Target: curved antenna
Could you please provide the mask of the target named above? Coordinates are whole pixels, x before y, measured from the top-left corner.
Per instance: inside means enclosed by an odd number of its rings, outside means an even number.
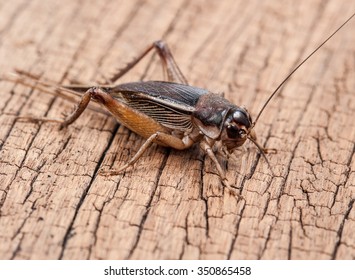
[[[252,125],[253,128],[266,107],[279,90],[300,67],[311,57],[326,43],[344,26],[355,16],[355,12],[339,27],[325,40],[313,51],[295,68],[291,71],[288,75],[279,85],[269,97],[259,112],[255,120]]]

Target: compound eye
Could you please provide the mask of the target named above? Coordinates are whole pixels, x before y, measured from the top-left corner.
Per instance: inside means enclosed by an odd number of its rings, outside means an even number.
[[[235,126],[233,125],[228,125],[227,128],[227,134],[229,138],[234,139],[238,138],[240,134],[239,135],[240,131],[239,133],[240,130]]]

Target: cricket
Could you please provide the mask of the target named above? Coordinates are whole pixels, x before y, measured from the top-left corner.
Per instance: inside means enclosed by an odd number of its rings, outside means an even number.
[[[65,120],[22,116],[17,117],[38,122],[59,122],[61,128],[67,127],[80,117],[91,101],[98,103],[107,111],[122,125],[146,139],[144,143],[130,160],[122,166],[116,169],[99,171],[100,174],[110,176],[119,174],[137,162],[142,155],[153,143],[179,150],[185,150],[198,143],[202,149],[213,162],[223,185],[233,192],[237,189],[231,185],[226,178],[226,174],[217,158],[217,154],[227,157],[248,140],[254,144],[260,152],[272,172],[270,164],[266,156],[269,152],[277,152],[273,149],[268,149],[259,143],[254,129],[259,119],[267,106],[283,86],[297,70],[354,17],[354,13],[313,51],[295,67],[271,94],[253,120],[246,108],[233,104],[221,96],[204,89],[189,85],[187,80],[179,68],[167,44],[163,41],[156,41],[150,45],[134,59],[110,78],[107,86],[57,85],[20,70],[7,79],[17,83],[33,87],[45,92],[56,91],[62,91],[82,98],[75,109]],[[156,51],[160,58],[167,81],[143,81],[120,84],[115,83],[152,51]]]

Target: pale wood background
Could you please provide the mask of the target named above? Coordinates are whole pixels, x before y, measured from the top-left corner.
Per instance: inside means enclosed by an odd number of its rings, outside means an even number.
[[[142,139],[116,123],[111,117],[88,111],[68,129],[60,132],[56,124],[39,124],[16,121],[14,116],[23,115],[58,117],[72,110],[73,104],[60,98],[5,81],[0,82],[0,258],[5,259],[355,259],[355,159],[354,155],[355,125],[355,24],[353,20],[295,75],[265,112],[256,128],[261,143],[278,150],[277,154],[268,156],[276,176],[272,176],[265,162],[250,143],[236,154],[236,158],[224,163],[230,181],[238,187],[246,201],[241,201],[224,191],[213,165],[197,146],[187,151],[179,151],[153,146],[134,167],[120,176],[106,177],[96,175],[99,169],[122,165],[143,143]],[[168,42],[180,66],[190,83],[224,95],[235,104],[246,105],[254,116],[272,91],[291,69],[355,11],[355,1],[234,1],[138,1],[26,1],[8,1],[0,0],[0,73],[5,74],[17,68],[33,72],[60,83],[74,80],[93,84],[126,63],[148,44],[162,37]],[[147,58],[121,81],[162,78],[161,69],[156,58]]]

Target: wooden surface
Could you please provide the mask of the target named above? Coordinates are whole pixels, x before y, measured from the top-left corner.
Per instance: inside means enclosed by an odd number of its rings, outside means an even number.
[[[224,164],[229,181],[238,187],[246,201],[241,201],[224,190],[211,162],[197,146],[185,151],[175,151],[154,145],[133,168],[118,176],[106,177],[97,175],[99,169],[122,165],[143,144],[143,139],[117,124],[113,118],[89,110],[69,128],[61,131],[52,123],[38,124],[15,120],[16,115],[61,117],[73,109],[73,104],[60,98],[5,81],[0,82],[0,258],[5,259],[355,259],[355,145],[355,37],[353,20],[296,73],[270,105],[255,127],[261,144],[278,149],[277,155],[268,155],[275,177],[250,142]],[[246,105],[254,117],[268,96],[297,63],[308,54],[355,11],[354,1],[138,1],[8,1],[0,0],[0,73],[7,73],[18,67],[59,83],[75,81],[94,84],[121,67],[153,41],[162,38],[168,43],[178,63],[191,84],[222,94],[237,105]],[[124,77],[121,81],[163,79],[158,59],[146,58],[138,67]]]

